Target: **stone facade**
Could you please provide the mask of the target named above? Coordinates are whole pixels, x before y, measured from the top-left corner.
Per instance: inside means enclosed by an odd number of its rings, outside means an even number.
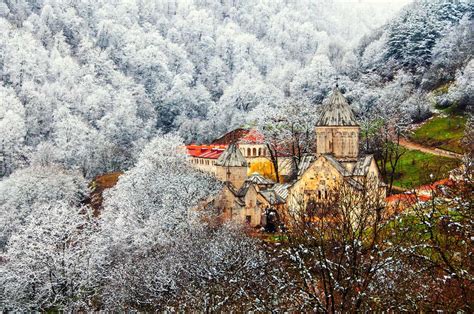
[[[263,227],[267,225],[269,220],[267,215],[279,212],[283,212],[285,201],[284,197],[279,194],[277,188],[282,186],[270,180],[265,178],[258,174],[253,174],[245,180],[244,184],[237,190],[231,182],[226,182],[223,190],[215,202],[215,206],[222,211],[223,218],[230,219],[243,224],[247,224],[252,227]]]
[[[221,181],[226,182],[230,182],[237,189],[239,189],[243,184],[247,178],[247,167],[230,167],[216,166],[216,177]]]
[[[216,159],[204,158],[190,157],[189,161],[193,167],[194,167],[202,171],[207,172],[214,174],[216,173],[216,166],[215,168]]]
[[[338,158],[357,158],[359,155],[359,138],[360,128],[357,126],[322,126],[320,127],[316,127],[316,149],[318,154],[331,154]]]

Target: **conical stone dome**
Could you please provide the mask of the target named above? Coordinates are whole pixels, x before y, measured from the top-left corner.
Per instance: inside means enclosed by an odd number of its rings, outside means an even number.
[[[219,157],[216,162],[216,166],[227,167],[247,167],[247,162],[235,143],[231,143],[228,147]]]
[[[342,94],[337,86],[336,86],[331,95],[327,103],[323,107],[321,116],[317,122],[315,126],[358,126],[355,116],[346,99]]]

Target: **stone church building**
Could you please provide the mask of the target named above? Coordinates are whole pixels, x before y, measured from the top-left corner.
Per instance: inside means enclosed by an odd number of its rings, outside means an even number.
[[[359,150],[360,129],[353,112],[344,96],[336,86],[328,100],[323,106],[319,120],[315,122],[316,144],[315,154],[304,156],[300,163],[299,171],[295,179],[287,183],[277,183],[257,173],[248,174],[249,156],[244,156],[247,146],[244,150],[237,141],[233,141],[224,149],[214,161],[212,171],[218,179],[225,183],[223,190],[215,201],[215,206],[221,210],[225,218],[248,224],[253,227],[270,227],[278,220],[284,221],[287,213],[298,207],[307,207],[310,202],[324,202],[331,199],[331,195],[338,187],[344,184],[356,190],[361,190],[364,180],[370,179],[376,182],[376,192],[385,195],[385,185],[382,180],[377,164],[372,155],[360,155]],[[263,150],[263,142],[251,144]]]

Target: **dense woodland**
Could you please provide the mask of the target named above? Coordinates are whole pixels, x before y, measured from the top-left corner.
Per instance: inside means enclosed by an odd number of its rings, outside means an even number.
[[[382,164],[393,162],[399,152],[393,140],[413,124],[424,120],[443,107],[470,115],[474,98],[473,2],[467,1],[418,0],[405,6],[329,0],[155,0],[93,0],[69,1],[47,0],[1,0],[0,5],[0,309],[16,311],[45,310],[86,310],[309,311],[336,312],[380,310],[412,311],[453,310],[472,311],[474,300],[472,188],[472,118],[467,126],[465,167],[459,185],[435,193],[432,202],[416,207],[411,215],[388,216],[381,212],[379,200],[353,199],[354,203],[336,202],[330,209],[336,218],[308,229],[303,217],[294,217],[300,224],[291,235],[282,236],[280,246],[248,236],[242,227],[220,222],[212,208],[201,211],[189,211],[219,191],[221,182],[188,166],[182,147],[186,143],[203,143],[239,126],[256,127],[265,134],[269,146],[291,137],[301,153],[309,152],[313,127],[319,107],[337,82],[356,113],[363,132],[362,151],[376,154]],[[112,171],[125,171],[115,188],[106,191],[100,216],[87,205],[91,178]],[[348,221],[355,203],[365,211],[356,229]]]

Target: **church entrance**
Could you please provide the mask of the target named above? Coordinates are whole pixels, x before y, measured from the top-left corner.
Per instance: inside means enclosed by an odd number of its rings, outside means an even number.
[[[266,211],[266,218],[265,231],[268,232],[273,233],[278,231],[278,227],[280,222],[279,216],[277,212],[274,208],[271,208]]]

